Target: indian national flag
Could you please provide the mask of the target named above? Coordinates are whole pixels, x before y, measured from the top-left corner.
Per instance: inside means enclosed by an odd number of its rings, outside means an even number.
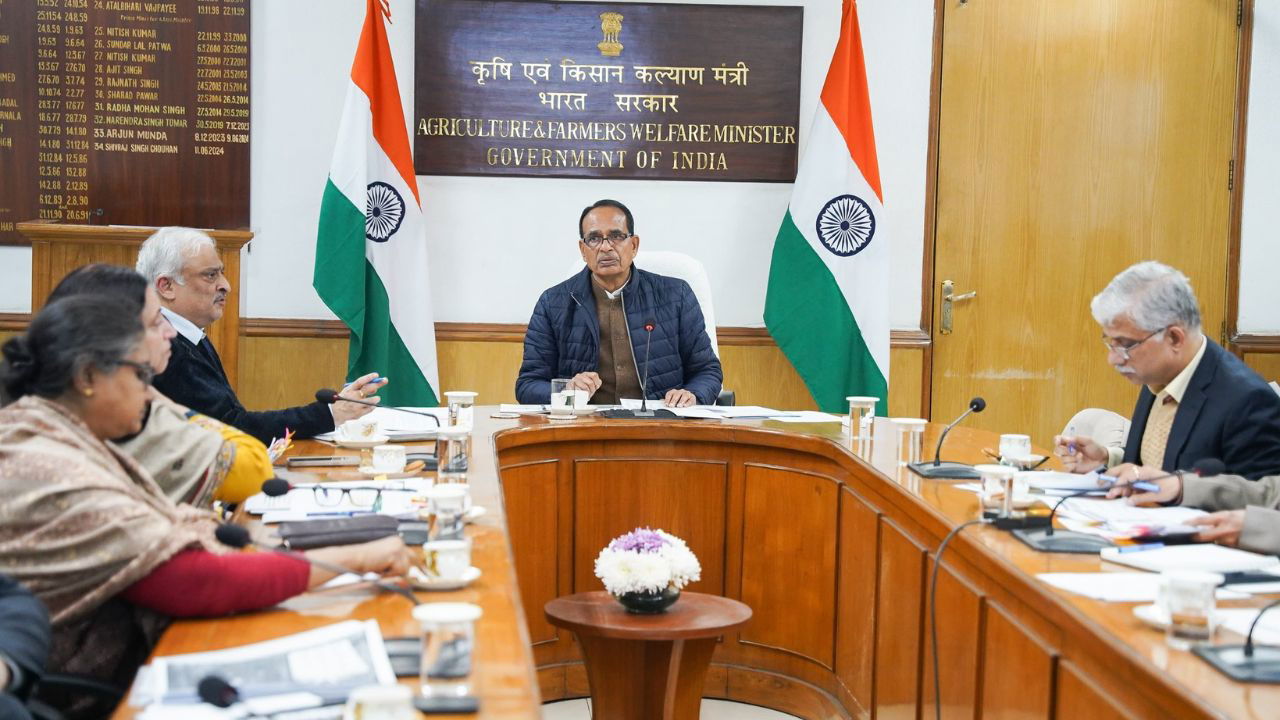
[[[381,393],[387,405],[435,406],[439,395],[435,340],[423,219],[407,130],[383,16],[390,12],[385,0],[367,0],[366,16],[352,68],[331,169],[322,199],[313,285],[326,304],[351,330],[347,379],[376,371],[391,381]]]
[[[847,411],[847,395],[879,396],[878,414],[886,414],[889,365],[889,319],[888,315],[889,239],[882,227],[882,199],[864,61],[854,1],[844,0],[840,35],[800,164],[789,207],[776,237],[770,269],[764,315],[767,328],[804,381],[818,406],[829,413]]]

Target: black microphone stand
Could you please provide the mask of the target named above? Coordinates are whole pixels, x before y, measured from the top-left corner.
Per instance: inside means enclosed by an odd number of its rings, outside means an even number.
[[[966,411],[946,427],[940,436],[935,453],[935,457],[932,462],[921,462],[907,464],[910,470],[920,476],[931,479],[977,479],[982,476],[969,464],[954,462],[941,462],[940,457],[941,449],[947,436],[952,429],[972,413],[982,411],[986,405],[985,401],[979,397],[975,397],[971,401]]]
[[[1207,644],[1196,645],[1192,648],[1192,652],[1203,659],[1215,668],[1238,682],[1255,683],[1280,684],[1280,647],[1265,645],[1254,646],[1253,634],[1262,615],[1273,608],[1280,606],[1280,600],[1276,600],[1263,607],[1251,625],[1244,645],[1235,644],[1211,646]]]
[[[647,408],[647,384],[649,353],[653,330],[656,325],[651,319],[645,323],[644,328],[647,333],[644,362],[644,370],[641,378],[642,404],[639,410],[633,410],[622,408],[603,410],[598,413],[601,417],[615,419],[673,419],[678,417],[675,413],[665,409],[652,410]]]

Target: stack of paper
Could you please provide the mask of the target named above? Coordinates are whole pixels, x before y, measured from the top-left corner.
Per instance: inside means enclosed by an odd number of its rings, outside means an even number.
[[[273,523],[327,517],[339,517],[375,513],[375,508],[368,505],[357,505],[351,502],[349,494],[342,495],[340,502],[327,504],[318,501],[312,485],[296,486],[284,495],[273,497],[260,493],[245,500],[245,511],[251,514],[262,515],[262,523]],[[421,495],[431,483],[430,478],[418,478],[378,482],[372,479],[361,481],[327,482],[322,485],[331,492],[343,488],[359,488],[382,487],[381,501],[376,510],[378,514],[400,516],[415,513],[426,504]]]
[[[428,414],[437,419],[438,424],[430,418],[387,408],[375,408],[365,417],[378,423],[379,432],[388,436],[391,440],[406,439],[413,437],[433,436],[438,427],[448,423],[448,409],[439,407],[429,408],[410,407],[404,409]],[[333,442],[335,433],[331,432],[316,436],[318,439]]]
[[[1058,509],[1057,516],[1065,527],[1071,530],[1103,537],[1109,540],[1120,540],[1149,535],[1159,534],[1173,528],[1183,528],[1189,519],[1207,514],[1202,510],[1180,506],[1170,507],[1143,507],[1135,506],[1122,499],[1109,500],[1078,497],[1065,500]]]

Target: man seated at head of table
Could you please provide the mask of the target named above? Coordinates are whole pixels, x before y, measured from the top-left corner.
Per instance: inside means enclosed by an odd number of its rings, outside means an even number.
[[[0,571],[31,589],[50,611],[53,635],[48,671],[89,675],[125,688],[171,618],[220,615],[271,606],[330,579],[333,574],[309,565],[305,555],[363,572],[398,575],[407,571],[410,555],[398,536],[363,544],[314,550],[304,554],[230,552],[214,539],[215,515],[170,500],[135,460],[106,441],[140,431],[153,373],[142,324],[136,311],[122,312],[102,296],[80,295],[53,301],[34,317],[27,333],[4,342],[0,381],[13,401],[0,412]],[[75,703],[68,717],[104,717],[111,709]],[[67,696],[39,698],[67,710]]]
[[[1135,264],[1118,275],[1092,300],[1091,311],[1101,328],[1109,363],[1129,381],[1142,386],[1133,412],[1129,433],[1124,448],[1105,448],[1089,437],[1064,435],[1055,437],[1055,450],[1068,470],[1080,473],[1122,465],[1139,465],[1168,472],[1191,469],[1200,459],[1221,459],[1228,471],[1252,479],[1280,473],[1280,397],[1261,377],[1203,334],[1197,300],[1185,274],[1153,260]]]
[[[370,406],[338,401],[332,405],[316,402],[287,409],[255,412],[246,410],[229,384],[220,357],[205,333],[209,326],[222,316],[230,286],[213,240],[206,234],[193,228],[167,227],[159,229],[141,245],[136,269],[157,290],[164,314],[178,332],[172,343],[173,353],[167,370],[155,379],[156,388],[177,402],[242,430],[267,444],[291,431],[300,440],[334,430],[335,426],[370,412]],[[377,372],[356,379],[338,395],[377,404]]]
[[[714,403],[721,389],[723,373],[706,332],[701,307],[686,281],[647,272],[632,265],[640,245],[631,211],[617,201],[605,199],[584,209],[579,219],[578,248],[586,266],[582,271],[544,292],[536,304],[526,332],[522,365],[516,383],[517,402],[529,404],[548,403],[552,378],[570,378],[570,387],[587,393],[593,404],[617,404],[622,399],[640,398],[646,344],[649,342],[647,396],[675,407]]]
[[[264,444],[241,431],[178,404],[153,389],[141,432],[111,440],[141,464],[171,499],[204,507],[211,498],[229,503],[238,503],[259,492],[264,481],[275,475]],[[158,295],[140,274],[129,268],[103,264],[91,264],[72,271],[52,290],[47,302],[82,294],[101,296],[122,313],[137,312],[143,325],[151,369],[158,375],[165,371],[171,355],[171,340],[177,334],[161,311]]]

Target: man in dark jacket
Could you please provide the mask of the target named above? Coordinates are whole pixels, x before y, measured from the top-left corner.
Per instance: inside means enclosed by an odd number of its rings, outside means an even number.
[[[576,275],[544,292],[537,302],[525,337],[523,361],[516,384],[517,402],[533,404],[548,403],[552,378],[570,378],[570,387],[587,392],[594,404],[617,404],[622,398],[637,399],[643,394],[674,407],[714,403],[720,391],[723,373],[706,332],[702,311],[689,285],[682,280],[646,272],[632,265],[640,244],[631,212],[618,201],[601,200],[583,210],[579,224],[579,249],[586,267]]]
[[[1230,473],[1254,479],[1280,473],[1280,398],[1260,376],[1203,334],[1198,304],[1187,277],[1176,269],[1150,260],[1127,268],[1093,299],[1091,309],[1100,326],[1109,362],[1129,380],[1140,387],[1125,448],[1105,448],[1088,437],[1058,436],[1056,451],[1069,471],[1084,472],[1105,467],[1125,482],[1130,482],[1142,467],[1157,469],[1156,474],[1191,469],[1200,459],[1219,458]]]
[[[155,378],[154,387],[172,400],[243,431],[267,444],[291,430],[298,439],[310,438],[370,412],[370,406],[340,401],[331,405],[318,402],[279,410],[249,411],[241,403],[229,383],[218,354],[206,334],[206,329],[222,316],[230,286],[213,240],[199,229],[168,227],[159,229],[141,245],[136,270],[158,291],[163,313],[178,333],[171,341],[172,354],[166,370]],[[378,403],[376,373],[360,377],[342,390],[338,397]]]

